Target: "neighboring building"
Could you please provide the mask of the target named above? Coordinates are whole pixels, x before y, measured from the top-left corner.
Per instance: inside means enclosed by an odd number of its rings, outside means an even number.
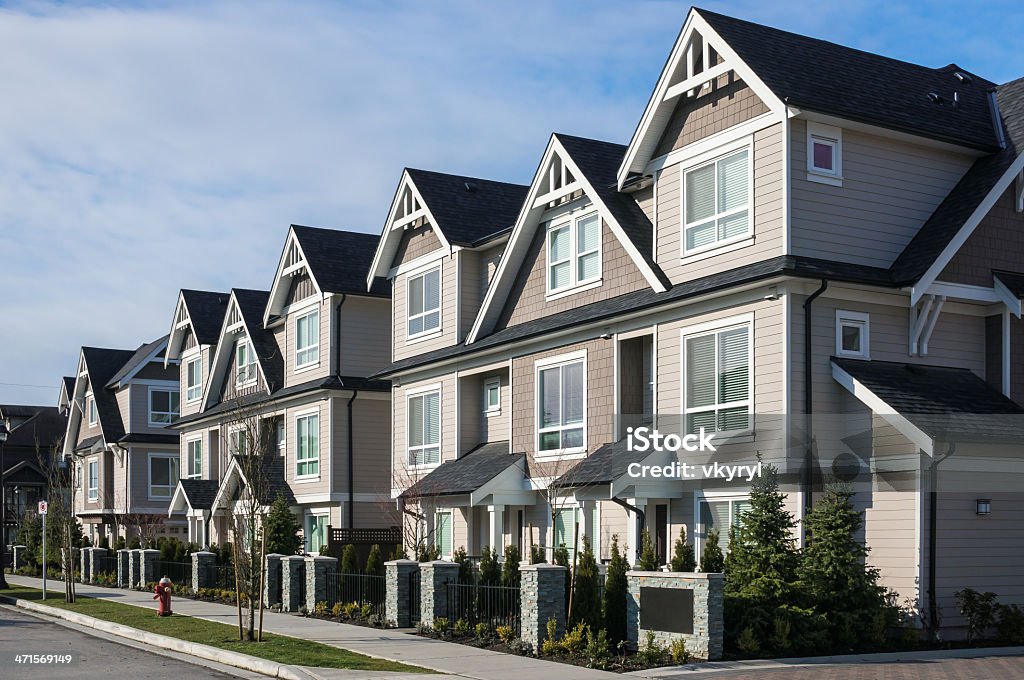
[[[216,332],[199,331],[194,293],[183,291],[175,314],[172,350],[185,360],[200,357],[202,392],[175,427],[181,431],[182,478],[170,510],[189,517],[190,539],[205,544],[226,541],[238,487],[247,483],[238,460],[252,445],[242,433],[253,419],[273,424],[277,453],[270,461],[267,506],[281,492],[302,520],[306,550],[316,553],[327,540],[327,527],[383,528],[399,524],[399,518],[389,500],[390,383],[366,378],[386,366],[390,359],[390,304],[386,286],[378,285],[367,291],[365,279],[377,240],[373,235],[293,225],[289,231],[270,292],[234,289],[227,297]],[[203,326],[210,328],[213,306],[206,303]],[[182,381],[190,378],[183,368]]]
[[[81,347],[74,387],[62,402],[70,405],[63,447],[64,456],[75,463],[75,512],[82,523],[85,535],[95,544],[106,537],[111,543],[119,536],[127,538],[166,535],[182,537],[184,523],[165,519],[172,493],[178,482],[178,436],[165,428],[179,417],[178,364],[163,362],[168,340],[165,336],[133,350]]]
[[[831,475],[852,479],[866,520],[864,535],[885,584],[955,634],[962,630],[952,592],[969,586],[1024,605],[1024,541],[1021,442],[1024,426],[1024,334],[1020,322],[1024,277],[1024,79],[999,86],[956,66],[930,69],[695,9],[690,13],[628,146],[553,134],[529,188],[412,170],[403,174],[366,284],[390,280],[393,292],[393,364],[376,376],[393,382],[393,496],[404,511],[407,534],[435,543],[447,559],[460,545],[475,555],[484,547],[577,545],[576,527],[605,559],[614,534],[635,560],[641,526],[650,530],[662,563],[683,531],[699,555],[711,527],[725,534],[746,506],[747,481],[635,478],[626,466],[662,460],[626,448],[627,427],[650,423],[667,432],[716,431],[721,445],[713,460],[774,463],[782,473],[789,509],[799,521]]]

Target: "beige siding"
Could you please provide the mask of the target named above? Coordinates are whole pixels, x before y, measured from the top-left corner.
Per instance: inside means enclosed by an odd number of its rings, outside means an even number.
[[[464,250],[457,255],[459,266],[459,321],[458,340],[462,341],[467,335],[472,326],[481,303],[486,289],[481,287],[481,282],[485,275],[481,274],[481,270],[485,265],[479,252]]]
[[[332,307],[329,300],[300,307],[287,313],[282,329],[274,330],[278,341],[278,345],[282,350],[285,373],[285,387],[308,382],[328,376],[331,370]],[[319,335],[318,362],[296,369],[297,320],[315,309],[319,312]]]
[[[509,424],[512,407],[510,403],[511,393],[507,370],[501,370],[462,377],[459,381],[460,394],[459,399],[460,416],[459,421],[459,450],[461,456],[483,442],[506,441],[509,437]],[[501,409],[496,413],[486,413],[484,402],[484,384],[493,379],[500,379],[500,397]]]
[[[76,445],[84,440],[101,434],[101,429],[98,419],[96,424],[90,426],[88,420],[88,405],[89,397],[83,397],[81,405],[81,414],[77,436],[74,437]],[[85,377],[86,382],[83,394],[88,393],[91,388],[87,377]]]
[[[393,266],[409,262],[443,247],[441,242],[430,225],[425,223],[421,218],[416,227],[405,230],[396,251]]]
[[[179,377],[180,403],[182,417],[196,413],[200,410],[202,402],[201,398],[192,402],[187,402],[187,365],[190,360],[199,357],[202,375],[202,384],[204,388],[208,381],[211,368],[212,354],[210,346],[203,345],[197,353],[191,353],[181,359]]]
[[[1016,212],[1015,193],[1017,185],[1015,181],[1003,194],[939,276],[939,280],[943,281],[988,287],[993,285],[992,270],[1020,271],[1024,248],[1024,214]]]
[[[792,250],[794,254],[882,267],[890,265],[970,166],[973,159],[969,156],[875,136],[852,130],[842,130],[842,187],[837,187],[807,180],[806,122],[795,118],[791,122],[791,174]]]
[[[709,88],[702,89],[696,98],[678,96],[676,108],[653,156],[657,157],[770,111],[760,99],[733,71],[716,79]]]
[[[600,559],[607,560],[611,558],[611,549],[613,537],[617,537],[620,554],[627,547],[628,537],[628,526],[632,518],[621,506],[611,502],[600,502],[600,523],[601,527],[600,544]]]
[[[634,193],[633,197],[649,220],[653,223],[655,219],[654,198],[654,186],[652,186],[642,189]]]
[[[321,400],[317,397],[315,401],[297,406],[291,406],[285,409],[286,457],[286,478],[298,501],[302,504],[304,496],[326,494],[331,491],[331,478],[333,461],[331,431],[330,402]],[[312,412],[319,416],[319,475],[315,478],[298,480],[297,473],[298,435],[295,418]]]
[[[355,528],[385,528],[399,525],[402,520],[395,509],[393,502],[386,503],[368,502],[356,502],[353,511],[353,517]],[[343,516],[339,525],[346,526],[347,522],[347,509],[342,507]]]
[[[129,512],[142,512],[146,513],[157,512],[165,514],[169,505],[170,497],[162,498],[149,496],[149,476],[150,455],[163,455],[180,456],[177,447],[170,447],[150,445],[144,447],[132,446],[129,451],[130,481],[129,479],[130,499]],[[123,496],[124,474],[118,463],[114,461],[114,479],[115,483],[114,496],[118,500],[117,507],[123,508]]]
[[[408,465],[407,442],[407,401],[410,394],[420,391],[425,387],[436,385],[440,387],[441,426],[440,435],[442,461],[451,460],[458,458],[458,437],[455,375],[451,374],[420,382],[404,384],[393,389],[392,416],[393,457],[392,461],[393,471],[392,483],[395,488],[406,489],[430,471],[431,467],[412,468]]]
[[[359,494],[372,494],[379,497],[381,503],[389,499],[390,481],[390,401],[364,397],[358,397],[353,404],[353,441],[354,493]],[[348,494],[348,397],[336,397],[332,399],[334,416],[333,435],[334,446],[331,455],[333,493]]]
[[[129,385],[116,391],[115,396],[123,425],[126,432],[140,431],[148,428],[148,391],[146,386],[138,385]]]
[[[682,251],[682,175],[686,168],[681,163],[662,169],[655,186],[657,193],[656,260],[672,282],[678,283],[775,257],[783,254],[784,216],[782,127],[780,123],[754,133],[753,139],[753,244],[716,255],[713,251],[683,258]]]
[[[341,308],[341,376],[369,376],[390,364],[391,322],[391,301],[387,299],[364,298],[349,296]]]
[[[400,274],[394,279],[392,317],[394,341],[393,358],[398,360],[453,345],[457,342],[458,277],[456,255],[442,258],[435,263],[441,267],[441,292],[440,296],[441,314],[440,332],[426,337],[416,338],[410,343],[407,338],[408,330],[406,300],[409,274]]]

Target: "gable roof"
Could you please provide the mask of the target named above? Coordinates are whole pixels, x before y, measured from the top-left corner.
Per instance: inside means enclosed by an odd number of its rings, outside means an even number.
[[[468,494],[478,489],[510,466],[516,464],[526,466],[526,456],[522,453],[510,454],[508,440],[481,444],[458,459],[445,461],[402,493],[400,497],[407,498]]]
[[[106,387],[120,370],[137,355],[137,351],[87,347],[82,347],[82,355],[92,388],[93,397],[96,404],[100,428],[105,441],[113,443],[125,434],[124,424],[114,391]],[[80,411],[77,416],[81,416]]]
[[[120,383],[128,379],[136,373],[147,363],[154,358],[159,356],[166,348],[169,336],[165,335],[155,340],[141,345],[131,354],[131,356],[121,367],[104,385],[109,388],[115,388],[120,387]]]
[[[292,224],[290,228],[298,240],[311,275],[323,293],[343,293],[367,295],[366,276],[370,268],[378,240],[377,235],[373,234]],[[376,282],[369,290],[370,295],[390,297],[390,287],[384,282]]]
[[[180,293],[187,310],[192,329],[198,343],[202,345],[212,345],[216,343],[219,335],[220,327],[225,315],[229,294],[222,292],[185,289],[181,289]]]
[[[191,479],[179,479],[178,485],[169,507],[169,515],[179,508],[182,500],[192,510],[208,510],[212,509],[219,485],[216,480]]]
[[[57,407],[43,406],[26,406],[0,405],[0,417],[8,418],[17,414],[21,417],[27,418],[11,430],[5,443],[9,454],[14,447],[34,450],[37,442],[43,450],[53,446],[59,442],[65,434],[67,419]]]
[[[58,399],[58,405],[63,406],[71,402],[74,396],[74,390],[76,378],[72,376],[63,376],[61,384],[61,392]]]
[[[230,366],[235,338],[233,333],[229,335],[228,330],[233,308],[237,305],[241,325],[252,344],[256,355],[257,364],[266,384],[267,392],[278,389],[283,385],[284,365],[282,354],[272,331],[263,326],[263,316],[269,297],[269,292],[248,289],[232,288],[219,333],[210,372],[210,379],[206,384],[202,403],[205,411],[219,401],[226,373]]]

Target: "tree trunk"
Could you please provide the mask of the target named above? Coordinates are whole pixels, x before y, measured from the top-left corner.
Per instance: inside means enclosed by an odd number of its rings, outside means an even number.
[[[261,533],[261,546],[259,568],[260,579],[259,582],[259,616],[258,641],[263,642],[263,627],[264,601],[265,584],[267,576],[265,559],[266,557],[266,528]]]
[[[239,562],[240,552],[237,543],[238,536],[236,531],[235,539],[232,546],[234,561],[235,584],[237,613],[238,617],[239,638],[240,642],[244,640],[240,593],[239,572],[240,566]]]

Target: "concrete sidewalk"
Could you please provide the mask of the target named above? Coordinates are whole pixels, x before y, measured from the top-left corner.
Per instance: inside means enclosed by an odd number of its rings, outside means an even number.
[[[479,649],[465,645],[435,640],[395,630],[382,630],[267,611],[264,615],[264,631],[317,642],[379,658],[415,665],[446,674],[481,680],[594,680],[618,678],[619,674],[554,662]],[[176,613],[237,626],[237,609],[232,605],[175,598],[172,607]],[[150,593],[80,584],[76,584],[76,591],[79,595],[153,609],[157,606]],[[41,589],[42,579],[19,576],[7,576],[9,583]],[[51,582],[55,588],[54,597],[61,597],[62,582]]]

